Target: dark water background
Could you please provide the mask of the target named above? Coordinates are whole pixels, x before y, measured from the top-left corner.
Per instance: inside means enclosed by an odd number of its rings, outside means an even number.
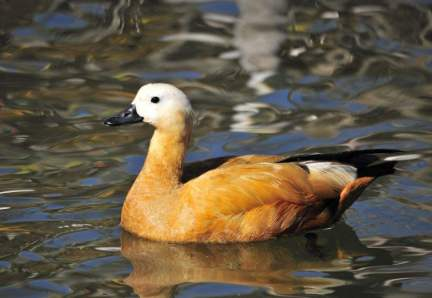
[[[37,0],[0,0],[0,297],[146,297],[260,297],[273,295],[347,297],[432,297],[432,220],[431,216],[432,156],[432,1],[261,1],[247,0],[229,1]],[[191,99],[200,119],[195,130],[188,161],[233,154],[256,153],[283,154],[369,148],[396,148],[422,153],[423,159],[402,164],[397,175],[379,179],[346,214],[344,221],[333,228],[307,236],[286,237],[261,243],[234,245],[178,245],[140,241],[122,233],[118,227],[120,208],[126,192],[143,161],[152,129],[143,125],[114,128],[103,127],[101,120],[124,108],[131,100],[139,85],[152,81],[171,82],[184,89]],[[124,248],[120,253],[120,237]]]

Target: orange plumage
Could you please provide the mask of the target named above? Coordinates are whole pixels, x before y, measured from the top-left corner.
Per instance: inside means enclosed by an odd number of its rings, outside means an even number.
[[[161,241],[190,242],[235,242],[265,240],[282,233],[295,233],[327,226],[335,222],[369,184],[378,176],[392,173],[395,161],[386,161],[385,157],[396,152],[391,150],[377,150],[346,152],[340,154],[301,156],[287,158],[280,156],[266,156],[250,155],[246,156],[214,159],[192,164],[183,170],[183,162],[191,131],[191,112],[189,103],[185,95],[175,87],[165,84],[150,84],[141,88],[129,109],[121,115],[109,119],[105,122],[110,125],[122,124],[122,121],[132,122],[143,121],[151,123],[156,129],[151,141],[145,164],[129,192],[122,209],[121,224],[124,229],[138,236]]]

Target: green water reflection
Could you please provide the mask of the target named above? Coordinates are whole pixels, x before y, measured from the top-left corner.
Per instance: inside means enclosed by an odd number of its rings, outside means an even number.
[[[0,2],[0,297],[106,297],[214,297],[227,296],[260,297],[279,295],[291,296],[374,297],[392,296],[429,297],[432,293],[431,260],[432,112],[432,7],[429,1],[324,1],[255,0],[215,1],[85,0],[79,1],[45,0],[35,1],[16,0]],[[395,148],[418,152],[423,159],[401,165],[398,175],[379,179],[348,212],[344,221],[330,230],[260,243],[223,246],[162,244],[135,239],[118,229],[120,209],[126,192],[141,165],[152,130],[144,125],[115,128],[104,127],[101,120],[116,112],[130,102],[139,85],[152,81],[171,82],[184,89],[191,99],[198,116],[193,139],[187,159],[191,161],[226,155],[252,153],[283,154],[369,148]]]

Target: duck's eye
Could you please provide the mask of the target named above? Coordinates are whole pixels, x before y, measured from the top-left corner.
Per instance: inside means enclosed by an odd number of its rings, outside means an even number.
[[[151,100],[152,103],[158,103],[160,100],[160,98],[158,97],[152,97]]]

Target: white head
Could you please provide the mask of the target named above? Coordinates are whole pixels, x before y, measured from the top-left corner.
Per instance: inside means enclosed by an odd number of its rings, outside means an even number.
[[[179,89],[172,85],[164,83],[151,83],[145,85],[140,88],[133,101],[131,106],[119,115],[108,119],[104,122],[108,125],[118,125],[127,123],[142,122],[140,121],[146,122],[158,128],[169,128],[182,126],[182,124],[187,124],[190,122],[192,114],[192,107],[186,95]],[[124,120],[127,116],[129,120]]]
[[[144,118],[143,121],[151,124],[156,127],[168,124],[163,122],[169,122],[170,119],[174,120],[179,116],[189,117],[192,112],[192,108],[186,95],[179,89],[172,85],[164,83],[151,83],[153,84],[148,84],[141,87],[135,97],[132,103],[136,108],[138,115]]]

